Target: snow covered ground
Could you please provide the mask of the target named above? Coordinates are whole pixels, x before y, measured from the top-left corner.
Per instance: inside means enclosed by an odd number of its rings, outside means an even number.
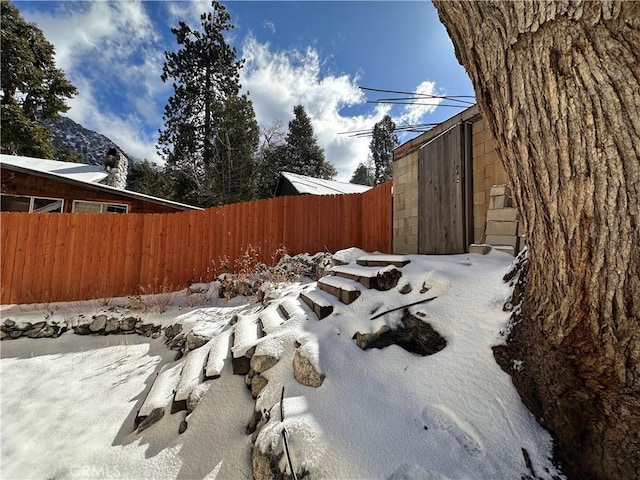
[[[282,426],[287,428],[294,467],[309,472],[311,478],[468,479],[516,479],[534,475],[524,461],[525,449],[537,478],[551,478],[558,473],[551,462],[552,440],[521,403],[509,377],[497,366],[490,348],[503,340],[500,334],[510,315],[501,310],[511,290],[501,281],[513,258],[494,251],[488,255],[410,256],[397,287],[387,292],[367,290],[350,306],[335,301],[333,314],[320,321],[298,299],[298,293],[314,286],[303,282],[272,289],[270,310],[282,302],[299,302],[292,317],[280,325],[275,321],[263,339],[247,339],[243,349],[255,345],[257,354],[275,354],[280,361],[262,374],[270,382],[255,402],[246,386],[244,376],[232,374],[230,352],[220,364],[220,347],[211,359],[214,370],[223,367],[219,378],[203,382],[207,388],[197,408],[189,415],[187,431],[177,433],[186,411],[169,414],[139,434],[133,422],[162,366],[182,363],[203,353],[196,348],[178,361],[162,340],[131,335],[81,336],[68,332],[55,339],[21,339],[2,342],[0,353],[2,457],[0,475],[2,479],[76,479],[105,478],[134,479],[251,479],[251,436],[244,432],[255,408],[272,409],[271,418],[257,436],[257,447],[282,451]],[[169,325],[180,321],[186,329],[213,340],[237,328],[228,321],[237,315],[239,328],[256,321],[264,306],[236,298],[211,305],[190,306],[185,292],[176,293],[164,313],[144,313],[144,321]],[[396,329],[404,311],[400,310],[371,320],[372,315],[431,297],[435,300],[410,307],[410,313],[427,322],[448,341],[444,350],[423,358],[394,345],[381,349],[360,350],[352,338],[355,333],[373,333],[385,325]],[[290,375],[296,341],[325,378],[319,388],[301,385]],[[46,307],[46,312],[23,307],[1,307],[2,320],[32,321],[52,311],[60,318],[72,317],[79,308],[78,303]],[[285,422],[279,421],[279,399],[283,386]],[[351,250],[336,255],[350,261],[362,252]]]

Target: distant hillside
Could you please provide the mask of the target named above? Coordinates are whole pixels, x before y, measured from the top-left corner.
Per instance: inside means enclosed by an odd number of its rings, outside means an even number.
[[[130,166],[133,160],[132,157],[125,152],[109,138],[101,134],[86,128],[67,117],[62,117],[52,120],[48,120],[45,124],[52,134],[52,142],[56,150],[64,150],[68,149],[78,153],[88,164],[95,165],[100,165],[105,153],[109,148],[116,147],[128,158]]]

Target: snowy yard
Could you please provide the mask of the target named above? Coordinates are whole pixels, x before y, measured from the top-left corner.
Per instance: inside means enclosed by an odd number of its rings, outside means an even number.
[[[165,326],[181,323],[184,329],[210,341],[206,345],[194,347],[178,360],[163,340],[132,335],[82,336],[67,332],[55,339],[21,339],[2,342],[0,369],[2,383],[1,410],[2,459],[0,476],[4,479],[74,479],[105,478],[134,479],[239,479],[252,477],[252,438],[245,432],[255,410],[271,412],[268,420],[256,436],[256,448],[283,454],[282,427],[287,429],[293,467],[311,478],[469,479],[519,479],[526,475],[549,479],[558,474],[552,463],[552,440],[521,403],[508,375],[497,366],[490,348],[502,342],[501,332],[510,317],[502,308],[511,291],[502,279],[513,258],[495,251],[487,255],[411,256],[396,287],[388,291],[363,290],[361,296],[348,306],[335,300],[333,313],[320,321],[297,297],[316,285],[308,280],[268,290],[264,306],[253,299],[216,300],[212,305],[190,306],[185,292],[177,293],[165,313],[147,313],[144,320]],[[202,356],[195,379],[204,394],[186,420],[189,428],[178,434],[187,411],[169,412],[143,432],[135,431],[135,420],[162,366],[175,367],[185,378],[198,355]],[[430,324],[448,342],[442,351],[421,357],[396,345],[362,350],[355,345],[354,333],[376,333],[381,327],[397,329],[403,309],[370,320],[375,314],[432,298],[409,308],[410,314]],[[231,352],[225,348],[220,378],[202,379],[203,349],[234,330],[236,338],[233,350],[237,355],[254,346],[256,355],[272,355],[278,362],[260,374],[268,383],[254,401],[242,375],[232,374]],[[324,379],[318,388],[302,385],[291,375],[295,352],[305,352]],[[265,321],[281,304],[295,310],[289,319],[272,322],[261,339],[241,338],[240,330]],[[33,321],[45,314],[32,309],[4,306],[2,320]],[[63,319],[72,316],[70,305],[60,305],[53,315]],[[284,423],[280,417],[280,396],[284,387]],[[341,252],[343,259],[354,260],[358,251]],[[287,471],[287,458],[283,455],[279,467]],[[531,468],[526,465],[523,449],[531,460]],[[179,388],[193,389],[185,379]]]

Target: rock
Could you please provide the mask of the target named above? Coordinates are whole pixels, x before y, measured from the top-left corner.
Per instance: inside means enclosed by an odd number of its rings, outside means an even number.
[[[253,480],[279,480],[284,478],[282,473],[278,465],[284,453],[282,452],[278,455],[276,455],[272,452],[262,452],[259,446],[254,446],[253,451],[252,458]]]
[[[4,326],[10,327],[14,327],[16,324],[16,322],[10,319],[6,319],[3,323]]]
[[[9,332],[9,338],[14,339],[18,338],[24,334],[24,332],[19,330],[16,330]]]
[[[255,372],[260,373],[264,372],[272,367],[277,364],[278,358],[268,355],[254,355],[251,359],[250,363],[251,367]]]
[[[164,334],[168,341],[172,339],[177,335],[182,332],[183,326],[182,324],[178,323],[169,326],[164,329]]]
[[[401,289],[400,287],[399,293],[403,294],[404,295],[411,293],[412,289],[411,285],[407,283],[408,284],[403,285]]]
[[[80,335],[88,335],[91,333],[90,326],[89,324],[81,324],[73,328],[74,332],[74,333]]]
[[[212,383],[202,383],[197,386],[191,391],[187,400],[187,410],[189,413],[194,411],[200,401],[204,396],[210,387]]]
[[[190,351],[194,350],[206,344],[210,338],[190,332],[186,335],[185,343],[186,349]]]
[[[97,315],[89,325],[89,330],[94,333],[100,332],[104,330],[106,325],[107,317],[104,315],[99,315],[98,317]]]
[[[30,322],[25,322],[18,325],[16,325],[15,329],[22,331],[25,331],[30,329],[33,328],[33,324]]]
[[[376,332],[372,334],[364,334],[357,332],[353,337],[360,348],[364,350],[371,348],[384,348],[390,345],[394,344],[399,346],[410,352],[424,356],[433,354],[445,348],[447,344],[446,340],[428,323],[413,316],[405,308],[405,313],[401,320],[404,327],[394,330],[387,326],[383,326]]]
[[[143,431],[161,419],[164,415],[164,408],[154,408],[148,416],[143,419],[138,426],[138,433]]]
[[[37,338],[39,338],[52,337],[56,332],[54,328],[52,326],[45,324],[46,325],[42,328],[40,330]]]
[[[106,321],[104,331],[105,329],[105,333],[114,333],[118,331],[119,329],[119,321],[117,318],[111,317]]]
[[[295,353],[293,363],[294,377],[300,384],[317,388],[323,383],[325,376],[316,370],[311,361],[304,356],[298,348]]]
[[[399,270],[394,268],[395,269],[386,270],[377,274],[376,285],[376,290],[382,291],[386,291],[390,290],[396,286],[399,280],[402,276],[402,274]]]
[[[119,322],[119,330],[123,331],[124,332],[129,332],[134,330],[137,319],[134,317],[129,317],[124,319]]]
[[[179,426],[179,428],[178,433],[180,434],[184,433],[187,429],[188,428],[188,424],[186,420],[182,420]]]
[[[10,337],[9,333],[5,332],[4,330],[0,330],[0,340],[3,340]]]
[[[251,395],[255,400],[261,392],[268,384],[268,380],[260,375],[255,375],[251,380]]]
[[[44,321],[39,321],[41,322],[37,322],[34,324],[32,326],[33,329],[38,329],[38,330],[43,328],[48,324]]]

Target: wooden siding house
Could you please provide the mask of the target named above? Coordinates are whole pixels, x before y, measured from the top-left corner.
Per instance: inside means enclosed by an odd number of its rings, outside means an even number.
[[[108,178],[108,173],[97,166],[72,163],[18,156],[0,155],[1,203],[0,211],[27,212],[100,213],[171,213],[188,210],[199,210],[199,208],[110,186],[103,183]]]
[[[515,253],[524,246],[524,239],[520,237],[519,214],[513,205],[505,171],[495,151],[495,143],[481,115],[478,106],[474,105],[395,149],[393,159],[394,202],[393,207],[393,253],[450,254],[469,252],[472,244],[489,244]]]

